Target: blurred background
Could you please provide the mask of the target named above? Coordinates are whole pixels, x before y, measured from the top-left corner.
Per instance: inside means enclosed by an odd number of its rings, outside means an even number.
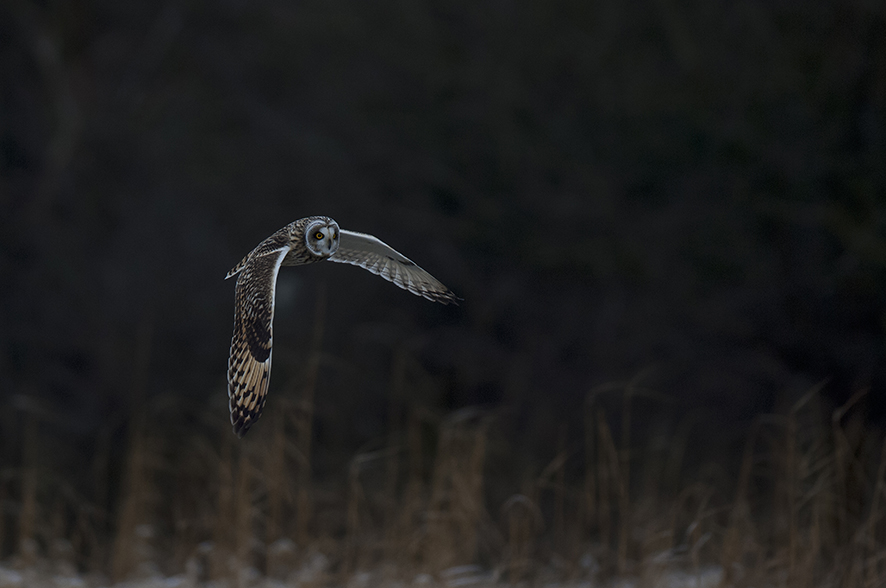
[[[748,457],[748,434],[768,415],[809,414],[793,422],[802,431],[823,431],[815,442],[772,432],[773,460],[799,476],[797,487],[765,503],[770,511],[815,487],[790,464],[791,438],[836,470],[810,465],[810,476],[847,480],[839,500],[830,555],[863,519],[879,536],[877,469],[886,407],[886,10],[881,2],[701,1],[404,2],[385,0],[156,2],[10,0],[0,5],[0,333],[0,556],[25,567],[44,558],[121,579],[147,561],[164,572],[224,577],[217,564],[193,573],[197,555],[250,529],[265,551],[240,544],[229,549],[261,574],[274,574],[267,546],[291,539],[295,569],[322,553],[324,574],[352,571],[391,558],[391,545],[427,531],[435,513],[449,513],[450,557],[434,560],[445,548],[410,553],[411,570],[470,564],[529,577],[560,557],[562,569],[635,571],[651,552],[628,528],[646,497],[675,497],[700,479],[722,498],[707,560],[723,563],[731,527],[723,520]],[[232,329],[234,283],[223,275],[259,242],[292,220],[315,214],[332,216],[343,228],[374,234],[420,264],[464,299],[458,307],[431,304],[357,268],[333,264],[283,269],[278,282],[273,375],[265,415],[241,442],[229,431],[225,370]],[[466,515],[443,482],[463,470],[459,455],[477,467]],[[391,523],[392,498],[419,499],[410,523]],[[508,514],[515,508],[534,512],[523,544]],[[652,487],[638,481],[664,463],[674,466]],[[765,537],[796,537],[796,504],[786,528]],[[239,520],[237,529],[219,530],[219,519]],[[270,447],[279,447],[278,461],[263,466]]]

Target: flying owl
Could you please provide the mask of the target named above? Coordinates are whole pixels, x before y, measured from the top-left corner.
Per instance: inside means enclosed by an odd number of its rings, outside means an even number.
[[[234,432],[241,438],[261,415],[268,389],[272,354],[272,325],[274,313],[276,279],[281,266],[303,265],[325,260],[359,266],[419,296],[444,304],[457,303],[458,298],[444,285],[409,259],[374,236],[340,229],[336,221],[324,216],[311,216],[292,222],[263,241],[226,275],[226,280],[236,275],[234,327],[227,370],[229,404]]]

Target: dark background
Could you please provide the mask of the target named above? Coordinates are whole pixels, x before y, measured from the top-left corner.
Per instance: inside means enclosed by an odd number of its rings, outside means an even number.
[[[0,5],[0,386],[2,439],[6,463],[16,463],[22,419],[38,413],[44,436],[57,440],[58,470],[73,481],[101,432],[121,440],[132,411],[146,402],[172,404],[163,419],[171,431],[226,417],[225,368],[232,324],[234,283],[222,278],[255,245],[286,223],[311,214],[330,215],[344,228],[374,234],[416,261],[465,299],[458,308],[433,305],[356,268],[331,264],[284,269],[279,279],[273,378],[265,417],[243,442],[260,430],[275,404],[303,383],[315,322],[323,326],[314,433],[316,454],[348,456],[384,437],[392,378],[405,372],[407,396],[441,414],[473,405],[497,414],[515,461],[549,457],[562,425],[573,426],[587,395],[607,383],[632,381],[667,400],[637,404],[639,422],[696,414],[699,454],[736,446],[754,416],[783,409],[818,383],[835,406],[866,386],[872,390],[861,404],[871,423],[883,420],[886,377],[886,11],[882,2],[706,1],[401,2],[386,0],[154,2],[11,0]]]

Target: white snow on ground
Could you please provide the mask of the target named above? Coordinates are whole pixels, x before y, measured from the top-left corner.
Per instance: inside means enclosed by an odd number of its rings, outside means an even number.
[[[0,588],[313,588],[337,584],[317,577],[315,570],[308,569],[298,572],[285,581],[263,578],[252,568],[243,571],[239,582],[219,580],[202,582],[187,574],[168,577],[144,569],[141,578],[114,583],[97,576],[83,576],[66,571],[61,573],[38,567],[21,570],[0,566]],[[471,565],[453,567],[436,575],[418,574],[410,581],[383,579],[379,573],[362,572],[354,573],[346,583],[346,588],[450,588],[469,587],[473,588],[502,587],[510,585],[495,572]],[[693,573],[681,571],[664,571],[653,580],[628,578],[604,582],[591,581],[565,582],[550,581],[520,582],[519,587],[560,588],[667,588],[714,588],[720,584],[724,573],[720,567],[704,567]]]

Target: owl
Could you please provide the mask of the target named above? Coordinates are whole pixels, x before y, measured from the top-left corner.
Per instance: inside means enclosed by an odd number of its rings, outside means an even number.
[[[241,438],[259,417],[264,406],[269,385],[272,353],[272,327],[274,312],[276,279],[281,266],[303,265],[325,260],[359,266],[419,296],[442,304],[456,303],[459,299],[444,285],[412,261],[378,239],[370,235],[340,229],[336,221],[324,216],[311,216],[292,222],[263,241],[227,274],[226,279],[236,276],[234,326],[227,371],[229,404],[234,432]]]

